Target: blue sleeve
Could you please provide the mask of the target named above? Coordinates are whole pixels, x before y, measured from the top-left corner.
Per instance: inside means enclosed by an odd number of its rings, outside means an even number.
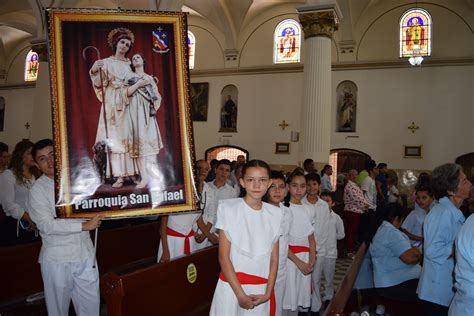
[[[413,233],[414,229],[414,225],[415,216],[413,213],[413,211],[411,211],[406,218],[401,227],[407,230],[408,232]]]
[[[400,257],[403,253],[412,248],[408,238],[398,231],[394,231],[388,236],[386,236],[390,239],[388,240],[387,244],[390,250],[396,257]]]

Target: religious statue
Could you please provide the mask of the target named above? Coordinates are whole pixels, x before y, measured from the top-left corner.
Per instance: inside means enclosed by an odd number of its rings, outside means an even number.
[[[237,104],[238,92],[237,88],[233,85],[228,85],[222,90],[221,95],[222,104],[220,114],[220,127],[219,132],[237,132],[237,118],[238,108]]]
[[[337,88],[337,106],[338,110],[337,125],[338,126],[337,131],[340,132],[355,132],[356,118],[356,100],[357,88],[354,82],[348,81],[343,81]]]

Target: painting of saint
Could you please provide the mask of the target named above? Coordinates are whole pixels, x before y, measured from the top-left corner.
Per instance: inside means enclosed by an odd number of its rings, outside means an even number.
[[[222,90],[221,94],[222,106],[221,105],[220,127],[219,132],[237,132],[237,114],[238,110],[237,103],[238,92],[237,88],[233,85],[228,85]]]
[[[207,121],[208,105],[209,87],[209,83],[191,83],[191,117],[193,121]]]
[[[342,81],[338,86],[336,90],[337,96],[337,120],[336,124],[338,132],[356,132],[356,116],[357,94],[357,87],[354,82],[350,81]]]
[[[295,53],[296,49],[296,45],[295,32],[293,28],[289,27],[286,27],[283,32],[282,37],[280,40],[279,49],[280,47],[280,54],[282,54],[284,59],[285,58],[292,58]]]

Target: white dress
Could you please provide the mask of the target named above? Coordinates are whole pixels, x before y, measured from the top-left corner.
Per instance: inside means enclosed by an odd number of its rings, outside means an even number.
[[[230,252],[230,259],[236,273],[240,272],[267,279],[270,271],[270,262],[272,250],[280,235],[282,213],[280,209],[267,203],[262,203],[262,209],[257,211],[249,207],[242,198],[221,200],[218,207],[216,227],[224,232],[231,245]],[[210,316],[255,315],[270,315],[270,301],[249,310],[240,308],[238,301],[229,283],[223,281],[219,278],[214,295],[210,312]],[[266,290],[266,284],[252,285],[241,285],[246,295],[255,294],[264,294]]]
[[[303,275],[296,265],[289,259],[287,259],[287,277],[286,288],[283,303],[283,309],[289,309],[296,311],[298,306],[306,308],[310,306],[311,300],[311,274],[307,275]],[[310,220],[310,211],[307,205],[302,205],[290,204],[289,209],[294,217],[290,228],[288,240],[289,245],[296,246],[303,246],[308,247],[309,243],[308,236],[315,233]],[[296,254],[297,257],[305,262],[309,262],[309,252],[301,252]]]
[[[185,213],[187,214],[170,215],[168,218],[168,222],[167,227],[183,235],[187,235],[193,230],[193,226],[199,217],[201,213]],[[168,235],[167,239],[168,241],[168,246],[170,254],[170,260],[177,257],[184,255],[185,239],[187,238],[181,237],[176,237]],[[194,236],[188,237],[190,245],[190,252],[195,251],[197,247],[197,243],[195,240]],[[161,239],[159,248],[157,260],[159,261],[163,253],[163,247]]]
[[[283,307],[283,299],[286,287],[287,268],[288,248],[288,241],[290,228],[293,220],[293,215],[289,208],[281,204],[280,207],[282,214],[281,234],[279,240],[279,264],[276,282],[275,287],[276,311],[275,316],[281,316]]]

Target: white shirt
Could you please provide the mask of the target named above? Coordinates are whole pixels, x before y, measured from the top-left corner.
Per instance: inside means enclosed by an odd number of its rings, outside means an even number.
[[[40,263],[47,261],[54,262],[77,262],[92,259],[94,255],[92,242],[88,231],[82,231],[82,220],[60,219],[56,218],[54,195],[54,180],[43,174],[36,182],[30,191],[30,205],[29,212],[39,231],[42,238],[42,246],[39,259]]]
[[[369,209],[371,209],[375,210],[377,205],[377,194],[375,182],[370,176],[367,176],[363,181],[361,187],[362,190],[364,194],[365,200],[366,198],[368,205],[369,203]]]
[[[309,202],[306,196],[302,199],[302,203],[308,206],[310,206],[310,210],[312,219],[311,221],[313,225],[316,242],[316,246],[317,256],[326,256],[327,250],[327,241],[329,233],[328,229],[329,227],[329,222],[330,210],[328,205],[326,202],[319,198],[315,204]]]
[[[331,180],[329,175],[325,174],[324,174],[321,179],[321,192],[326,191],[333,191],[332,189],[332,185]]]
[[[237,197],[237,193],[234,188],[227,183],[226,183],[222,186],[218,188],[217,187],[214,183],[214,181],[206,183],[209,185],[209,189],[214,191],[214,196],[215,194],[216,201],[218,201],[226,199],[235,198]]]
[[[343,222],[339,215],[332,210],[330,210],[330,213],[328,227],[328,235],[327,242],[326,253],[325,257],[330,258],[337,258],[338,254],[337,247],[337,240],[342,240],[345,236],[345,234]]]
[[[15,176],[11,170],[7,169],[7,170],[0,174],[0,202],[7,216],[10,216],[18,220],[20,220],[27,209],[28,202],[29,198],[29,191],[31,187],[35,181],[34,177],[25,184],[22,185],[18,184]]]

